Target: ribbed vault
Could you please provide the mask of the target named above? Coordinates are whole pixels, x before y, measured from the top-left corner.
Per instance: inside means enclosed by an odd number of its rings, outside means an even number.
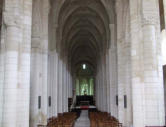
[[[58,31],[59,41],[57,45],[59,45],[57,47],[61,49],[61,54],[67,56],[69,62],[70,61],[71,61],[72,69],[76,69],[77,64],[86,63],[85,62],[92,66],[95,70],[97,63],[97,58],[99,58],[100,53],[103,53],[109,45],[109,37],[110,33],[109,26],[109,17],[106,12],[105,8],[100,0],[66,0],[60,10],[58,21]]]

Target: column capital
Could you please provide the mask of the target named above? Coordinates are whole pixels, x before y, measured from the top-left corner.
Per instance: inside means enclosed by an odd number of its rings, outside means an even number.
[[[142,25],[155,25],[159,23],[159,21],[158,16],[154,14],[151,14],[147,16],[143,16],[142,19]]]
[[[143,0],[142,11],[142,25],[154,25],[159,24],[159,6],[156,1],[156,0],[149,1],[145,0]]]
[[[21,25],[21,16],[19,15],[14,14],[6,11],[5,12],[4,10],[3,15],[4,24],[8,27],[14,26],[15,27],[20,27]]]

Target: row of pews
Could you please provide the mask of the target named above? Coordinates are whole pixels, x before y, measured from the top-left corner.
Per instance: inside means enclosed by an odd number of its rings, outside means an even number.
[[[73,127],[74,125],[74,123],[77,118],[77,114],[72,112],[70,112],[68,113],[58,114],[58,117],[53,117],[48,119],[48,122],[47,127]]]
[[[118,120],[110,115],[108,114],[110,113],[104,112],[90,112],[89,115],[90,123],[90,127],[122,127],[122,126],[121,122],[120,124]]]

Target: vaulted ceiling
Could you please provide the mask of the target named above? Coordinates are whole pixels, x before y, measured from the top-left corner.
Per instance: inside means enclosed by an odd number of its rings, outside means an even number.
[[[76,66],[82,63],[87,63],[93,67],[95,69],[97,62],[97,60],[101,52],[102,52],[108,47],[109,43],[110,36],[109,23],[109,18],[107,14],[107,12],[100,0],[66,0],[60,10],[58,24],[58,31],[60,38],[60,47],[62,52],[67,54],[67,55],[70,60],[72,65]]]

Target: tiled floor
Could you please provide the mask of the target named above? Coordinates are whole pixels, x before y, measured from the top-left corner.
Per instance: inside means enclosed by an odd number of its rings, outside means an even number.
[[[76,120],[75,125],[74,127],[90,127],[90,121],[88,115],[88,110],[82,110],[80,117]]]

